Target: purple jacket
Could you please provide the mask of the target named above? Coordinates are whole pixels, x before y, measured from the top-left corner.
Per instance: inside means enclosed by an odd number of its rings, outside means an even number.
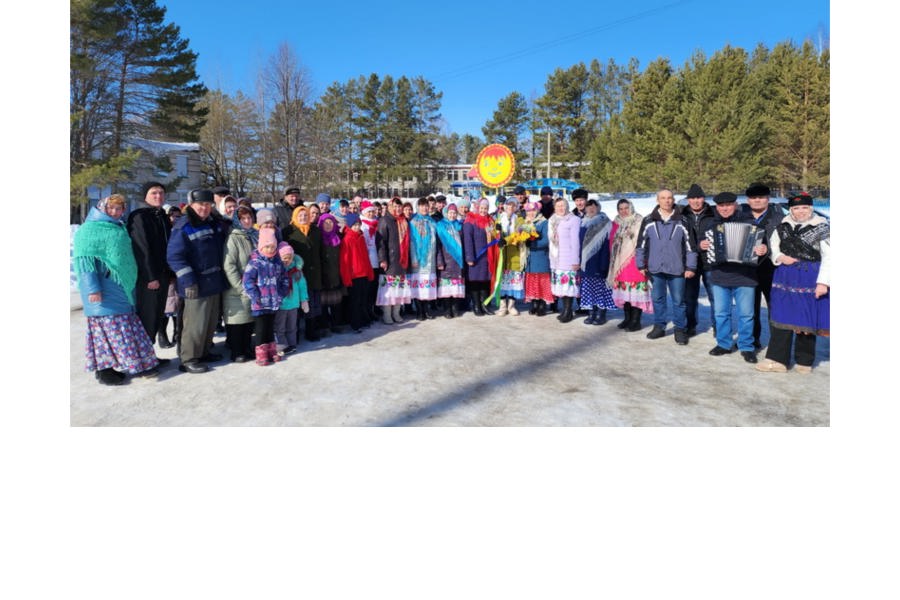
[[[547,229],[550,236],[550,264],[552,270],[571,270],[573,265],[577,265],[581,263],[580,254],[581,245],[580,238],[580,219],[572,213],[568,213],[558,221],[556,232],[558,240],[554,243],[553,234],[553,223],[555,216],[551,218]]]
[[[271,259],[263,256],[256,250],[254,250],[245,268],[243,276],[243,284],[244,290],[251,302],[251,315],[256,316],[267,313],[273,313],[279,310],[282,300],[290,293],[290,281],[285,268],[278,254]]]

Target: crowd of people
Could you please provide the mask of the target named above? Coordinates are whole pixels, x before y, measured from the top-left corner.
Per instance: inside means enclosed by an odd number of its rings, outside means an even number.
[[[800,193],[789,197],[787,214],[770,201],[770,188],[756,183],[747,188],[747,209],[739,210],[735,193],[719,192],[710,206],[700,185],[689,187],[686,206],[676,205],[673,190],[661,189],[656,194],[657,206],[644,218],[627,198],[619,200],[611,220],[583,188],[572,192],[574,207],[548,187],[541,188],[539,201],[530,201],[525,187],[517,186],[509,198],[498,196],[493,214],[488,199],[478,197],[451,203],[442,195],[419,198],[415,205],[396,197],[382,203],[358,196],[335,204],[325,192],[305,204],[297,187],[289,187],[273,208],[255,209],[249,199],[233,197],[226,187],[192,190],[184,207],[166,205],[164,184],[147,182],[137,207],[124,219],[125,199],[117,193],[101,200],[75,234],[73,258],[87,321],[86,368],[104,385],[120,385],[128,375],[151,378],[168,360],[155,356],[154,341],[161,348],[177,347],[180,371],[199,375],[224,356],[214,352],[213,335],[222,330],[231,361],[269,365],[296,351],[300,340],[317,341],[328,335],[359,332],[379,322],[388,327],[412,319],[457,318],[462,315],[517,317],[521,306],[536,319],[554,313],[562,325],[583,313],[585,325],[604,326],[610,309],[621,309],[624,317],[617,327],[628,332],[641,331],[643,313],[652,316],[651,341],[666,337],[670,320],[675,343],[685,346],[697,332],[701,281],[709,302],[716,345],[708,354],[719,357],[737,351],[759,371],[770,372],[811,372],[817,336],[829,335],[830,243],[828,222],[813,212],[811,195]],[[768,307],[769,344],[764,361],[756,360],[762,345],[761,298]],[[731,331],[734,312],[738,332]]]

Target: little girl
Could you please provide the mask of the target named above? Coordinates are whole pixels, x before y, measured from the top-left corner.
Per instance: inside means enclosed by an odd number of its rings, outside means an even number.
[[[253,251],[244,271],[243,280],[244,291],[251,300],[251,313],[255,318],[254,334],[256,339],[255,353],[257,365],[264,366],[282,360],[277,351],[274,336],[274,324],[275,316],[281,305],[282,300],[289,292],[290,284],[285,267],[278,255],[275,229],[266,227],[260,229],[257,249]]]
[[[306,279],[302,274],[303,260],[299,255],[295,255],[292,247],[286,242],[281,242],[278,246],[278,254],[286,270],[290,284],[288,293],[283,299],[274,320],[274,334],[278,357],[292,352],[296,349],[298,325],[298,310],[302,308],[304,314],[309,312],[309,299]]]

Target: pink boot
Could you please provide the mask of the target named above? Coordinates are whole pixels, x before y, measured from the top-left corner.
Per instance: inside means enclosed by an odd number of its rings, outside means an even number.
[[[279,354],[277,347],[277,342],[272,342],[267,345],[268,349],[268,355],[272,362],[279,362],[283,359],[283,355]]]
[[[269,345],[267,344],[263,344],[255,347],[256,364],[260,366],[266,366],[272,364],[272,361],[270,360],[268,351]]]

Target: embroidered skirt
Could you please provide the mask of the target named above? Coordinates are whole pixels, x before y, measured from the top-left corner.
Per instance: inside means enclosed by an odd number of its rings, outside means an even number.
[[[538,300],[543,300],[551,304],[554,300],[551,288],[551,278],[550,273],[525,273],[525,301]]]
[[[516,270],[504,270],[502,273],[500,292],[500,296],[508,296],[521,301],[524,297],[524,272]]]
[[[613,298],[612,291],[608,286],[605,279],[597,276],[587,275],[583,275],[581,282],[581,294],[580,305],[586,308],[596,305],[602,309],[612,309],[616,308]]]
[[[820,263],[816,262],[798,262],[792,265],[778,265],[774,271],[771,295],[770,322],[773,327],[822,336],[828,336],[830,332],[830,293],[820,298],[815,299],[815,289]]]
[[[438,298],[465,298],[465,281],[462,276],[456,277],[445,277],[441,276],[438,280],[437,295]]]
[[[406,275],[395,276],[382,274],[379,278],[379,284],[377,294],[376,305],[381,306],[388,306],[401,305],[410,303],[412,296],[410,285]]]
[[[580,294],[580,271],[551,269],[551,291],[554,296],[559,297],[578,297]]]
[[[87,317],[86,346],[85,354],[86,362],[86,371],[94,371],[111,368],[117,371],[132,374],[143,372],[157,365],[158,361],[152,343],[136,313],[107,316]]]
[[[623,308],[626,302],[648,314],[653,314],[653,306],[650,291],[650,284],[648,281],[638,282],[629,282],[616,280],[612,292],[613,301],[616,307]]]
[[[408,279],[412,298],[422,300],[433,300],[437,298],[437,276],[435,272],[416,272],[408,275]]]

